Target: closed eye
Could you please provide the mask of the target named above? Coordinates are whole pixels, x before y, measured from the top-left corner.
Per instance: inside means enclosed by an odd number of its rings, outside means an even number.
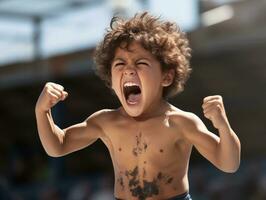
[[[138,62],[137,65],[145,65],[149,66],[149,64],[144,62]]]
[[[120,62],[122,63],[117,63],[114,65],[115,67],[124,65],[124,63]]]

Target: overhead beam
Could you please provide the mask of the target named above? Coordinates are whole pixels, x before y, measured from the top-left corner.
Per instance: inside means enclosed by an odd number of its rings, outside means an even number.
[[[49,18],[56,17],[60,14],[58,13],[64,13],[77,10],[84,7],[85,6],[89,6],[98,5],[105,2],[107,0],[91,0],[89,1],[71,2],[71,1],[66,3],[65,5],[61,7],[57,7],[45,13],[33,14],[7,10],[5,9],[1,9],[1,5],[0,8],[0,17],[10,18],[19,19],[23,19],[30,20],[38,18],[46,19]],[[0,2],[1,4],[1,0]]]
[[[34,14],[22,13],[13,11],[9,11],[1,10],[0,8],[0,17],[7,18],[11,19],[10,18],[18,20],[22,19],[25,20],[32,20],[32,19],[37,17],[42,18],[54,17],[57,15],[53,14],[37,14],[39,15]]]

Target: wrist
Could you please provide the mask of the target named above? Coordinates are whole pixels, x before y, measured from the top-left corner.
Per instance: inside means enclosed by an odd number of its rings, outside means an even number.
[[[218,127],[217,128],[219,132],[231,132],[232,129],[231,128],[230,124],[227,122],[224,123],[224,124]]]
[[[50,112],[50,109],[44,109],[37,106],[35,108],[35,113],[36,115],[41,114],[45,114]]]

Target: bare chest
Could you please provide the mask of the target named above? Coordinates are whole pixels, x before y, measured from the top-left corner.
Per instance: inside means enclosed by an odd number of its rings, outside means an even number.
[[[152,178],[156,175],[153,174],[163,169],[167,169],[167,171],[176,171],[181,165],[183,168],[187,165],[179,163],[186,163],[188,157],[191,149],[189,145],[184,142],[178,128],[163,120],[154,120],[146,123],[123,123],[115,125],[113,124],[104,142],[108,148],[112,159],[115,171],[124,171],[129,169],[134,171],[136,167],[143,169],[142,175]],[[148,173],[144,172],[146,168],[150,172]]]

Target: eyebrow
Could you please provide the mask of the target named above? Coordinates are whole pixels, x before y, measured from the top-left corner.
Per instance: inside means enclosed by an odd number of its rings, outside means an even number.
[[[142,58],[139,58],[135,61],[146,60],[150,62],[152,61],[150,59],[145,57],[140,57]]]
[[[112,63],[116,62],[117,61],[121,61],[125,62],[126,60],[120,57],[116,57],[118,58],[114,58]],[[150,63],[150,59],[145,57],[139,57],[141,58],[137,58],[136,61],[145,60],[149,61]]]
[[[113,62],[120,60],[121,61],[126,61],[122,58],[119,57],[115,58],[114,57]]]

